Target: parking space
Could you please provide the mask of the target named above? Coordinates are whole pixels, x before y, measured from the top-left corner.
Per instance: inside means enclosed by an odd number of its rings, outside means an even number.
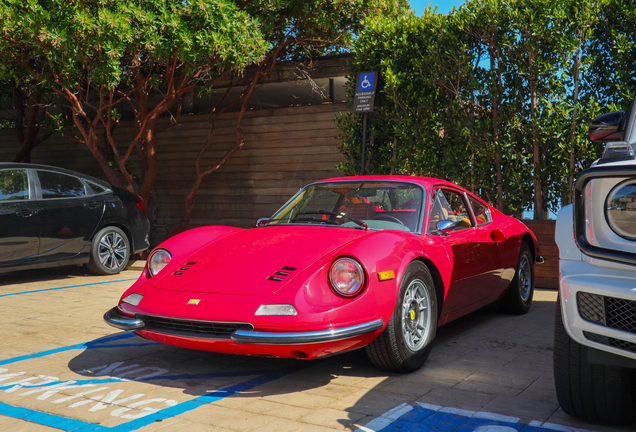
[[[576,421],[558,409],[552,376],[552,332],[556,291],[538,290],[531,313],[522,317],[503,316],[494,308],[486,308],[439,329],[437,340],[427,364],[419,371],[405,375],[386,373],[371,366],[362,350],[315,361],[286,360],[238,356],[192,351],[150,342],[129,333],[115,331],[101,319],[141,271],[135,266],[117,276],[101,277],[90,275],[81,268],[65,268],[1,275],[0,294],[0,430],[7,431],[189,431],[315,431],[347,429],[365,431],[539,431],[580,429],[602,431],[636,431],[636,427],[613,428]]]

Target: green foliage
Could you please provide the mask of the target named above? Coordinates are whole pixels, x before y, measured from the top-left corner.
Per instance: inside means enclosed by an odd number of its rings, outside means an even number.
[[[228,0],[196,0],[185,2],[175,2],[167,0],[92,0],[80,2],[60,0],[6,0],[0,4],[0,52],[13,62],[0,62],[0,73],[8,74],[20,81],[27,73],[38,77],[39,84],[73,90],[87,81],[94,87],[112,89],[130,77],[130,68],[139,63],[150,62],[158,67],[173,57],[178,58],[185,69],[198,70],[203,66],[236,70],[263,57],[266,48],[256,20]]]
[[[420,18],[409,12],[395,17],[365,21],[366,27],[355,42],[352,78],[361,70],[381,70],[375,113],[369,116],[369,130],[374,142],[368,147],[369,173],[419,175],[448,179],[475,191],[508,213],[517,214],[537,203],[545,210],[555,210],[570,199],[571,180],[600,155],[602,146],[589,142],[586,125],[592,118],[625,105],[636,82],[636,13],[629,0],[573,0],[557,3],[546,0],[471,0],[444,16],[429,7]],[[338,167],[349,175],[359,172],[362,115],[347,112],[338,119],[343,142],[340,148],[348,160]],[[353,81],[349,79],[348,96],[353,97]],[[540,197],[538,201],[533,185],[540,185]]]

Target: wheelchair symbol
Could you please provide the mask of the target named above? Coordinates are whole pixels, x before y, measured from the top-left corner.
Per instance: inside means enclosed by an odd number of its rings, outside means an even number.
[[[357,91],[359,92],[372,91],[374,87],[375,73],[366,73],[362,72],[358,79],[358,84]]]

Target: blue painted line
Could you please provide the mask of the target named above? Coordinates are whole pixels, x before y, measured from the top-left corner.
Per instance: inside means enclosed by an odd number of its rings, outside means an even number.
[[[222,390],[217,391],[198,397],[194,399],[160,411],[130,422],[111,428],[112,432],[130,432],[153,423],[177,416],[189,411],[193,410],[203,405],[210,404],[225,398],[231,396],[247,391],[255,387],[277,379],[293,371],[298,370],[297,367],[280,372],[268,375],[260,376],[240,384],[234,385]],[[85,432],[81,428],[78,432]]]
[[[25,420],[30,422],[63,430],[64,431],[70,432],[84,428],[88,426],[93,426],[92,424],[83,421],[40,412],[25,408],[17,407],[0,402],[0,414],[10,417]]]
[[[12,358],[10,359],[0,360],[0,365],[9,364],[30,359],[43,357],[61,352],[63,352],[78,349],[86,349],[109,348],[128,346],[126,345],[107,345],[104,343],[129,338],[137,336],[133,333],[127,333],[101,339],[94,341],[63,347],[42,351],[40,352]],[[131,346],[161,345],[157,343],[152,343],[140,344],[131,344]]]
[[[37,290],[22,292],[18,292],[6,294],[1,294],[0,297],[5,297],[12,296],[29,294],[43,292],[59,290],[97,285],[107,284],[121,282],[127,282],[137,280],[136,277],[132,279],[118,280],[114,281],[100,282],[86,284],[62,287],[46,289]]]
[[[148,425],[174,417],[202,406],[216,402],[227,397],[235,395],[274,380],[299,369],[295,367],[276,373],[256,377],[243,383],[238,384],[216,391],[159,411],[155,413],[112,427],[107,427],[83,421],[45,413],[25,408],[17,407],[0,402],[0,414],[7,416],[58,429],[68,432],[108,431],[113,432],[131,432]]]

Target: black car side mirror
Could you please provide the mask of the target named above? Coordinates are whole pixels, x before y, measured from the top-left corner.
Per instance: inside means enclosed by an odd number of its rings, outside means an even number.
[[[596,142],[621,141],[624,139],[625,131],[623,128],[623,122],[625,115],[625,111],[619,111],[602,115],[593,119],[589,127],[589,134],[591,141]]]

